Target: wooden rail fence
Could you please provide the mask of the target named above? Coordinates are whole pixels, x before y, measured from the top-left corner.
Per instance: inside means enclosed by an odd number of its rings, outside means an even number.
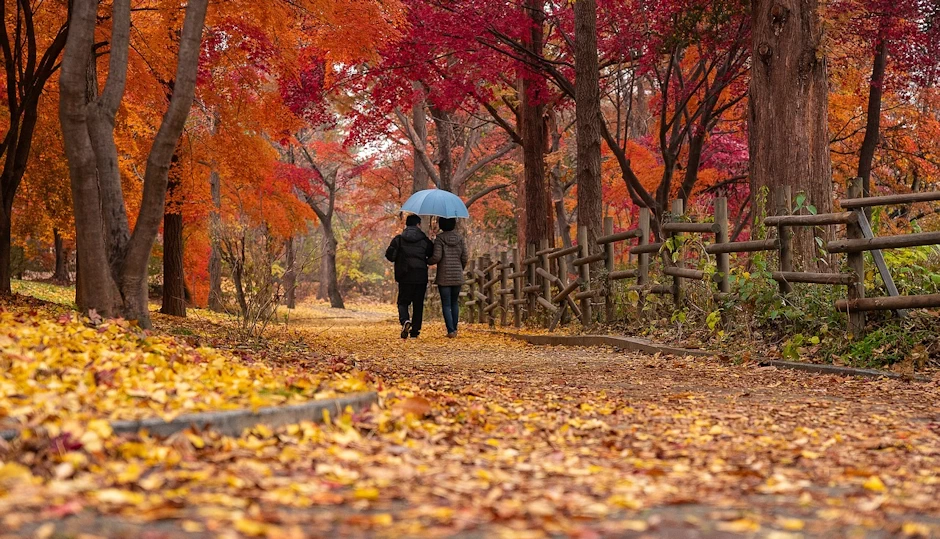
[[[713,281],[715,298],[721,301],[733,299],[730,277],[730,257],[731,253],[776,252],[778,265],[772,276],[783,294],[792,292],[791,283],[846,286],[846,297],[835,302],[835,309],[848,313],[848,330],[855,337],[863,336],[866,311],[893,310],[903,317],[906,309],[940,307],[940,294],[900,296],[880,250],[885,249],[940,244],[940,232],[915,233],[875,238],[865,212],[866,208],[940,200],[940,191],[863,198],[860,179],[850,181],[847,198],[839,202],[845,211],[821,214],[792,215],[788,210],[791,193],[788,187],[776,193],[777,215],[765,218],[763,224],[777,237],[730,243],[727,199],[720,197],[714,201],[714,222],[691,222],[685,217],[682,200],[675,201],[669,221],[662,226],[662,242],[651,242],[650,211],[642,207],[636,228],[615,233],[611,217],[604,220],[604,235],[596,239],[596,249],[590,249],[586,227],[579,228],[577,245],[566,248],[555,247],[546,241],[526,246],[524,254],[517,248],[472,260],[467,269],[467,286],[463,294],[470,320],[484,324],[495,324],[521,326],[529,318],[540,312],[549,331],[574,317],[585,327],[591,327],[598,318],[610,324],[615,321],[614,282],[632,280],[627,289],[639,293],[641,303],[650,294],[671,296],[677,308],[684,306],[683,285],[684,280]],[[827,273],[793,271],[791,228],[845,225],[845,238],[828,241],[823,247],[828,254],[846,253],[845,272]],[[706,270],[687,266],[678,249],[683,235],[705,235],[712,241],[704,245]],[[865,252],[869,252],[889,293],[888,297],[866,297],[864,288]],[[650,283],[651,254],[660,254],[661,272],[671,283]],[[626,247],[636,266],[626,269],[616,269],[617,248]]]

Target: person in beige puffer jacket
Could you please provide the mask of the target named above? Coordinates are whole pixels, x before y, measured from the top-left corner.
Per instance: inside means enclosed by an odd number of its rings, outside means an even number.
[[[441,230],[434,242],[433,254],[428,261],[429,265],[437,265],[437,275],[435,281],[438,286],[441,299],[443,314],[449,338],[456,338],[459,315],[459,294],[464,282],[464,270],[469,259],[469,255],[463,238],[456,230],[456,219],[450,218],[439,218],[438,223]]]

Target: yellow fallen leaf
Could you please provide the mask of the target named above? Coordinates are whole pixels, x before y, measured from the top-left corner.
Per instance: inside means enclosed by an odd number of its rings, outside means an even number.
[[[372,523],[378,526],[383,526],[385,527],[393,525],[393,518],[391,514],[385,513],[381,513],[373,516],[372,519]]]
[[[50,522],[41,525],[32,535],[37,539],[46,539],[51,538],[55,531],[55,524]]]
[[[136,482],[140,479],[143,471],[137,462],[132,462],[121,472],[118,475],[117,479],[119,483],[124,484]]]
[[[186,437],[195,448],[200,449],[205,448],[205,442],[203,438],[191,432],[186,432],[185,435]]]
[[[235,530],[249,536],[264,536],[267,532],[267,527],[265,524],[245,518],[237,519],[234,524]]]
[[[118,505],[139,505],[143,503],[145,498],[142,494],[125,490],[115,489],[104,489],[97,492],[95,496],[99,502],[104,503]]]
[[[189,520],[184,520],[181,524],[181,528],[185,531],[189,533],[200,533],[205,531],[205,527],[200,522]]]
[[[379,495],[379,489],[372,487],[360,487],[355,489],[354,494],[354,498],[362,500],[374,500],[378,499]]]
[[[902,526],[902,532],[905,536],[912,537],[931,537],[933,530],[925,524],[917,522],[905,522]]]
[[[760,530],[761,526],[758,522],[747,518],[742,518],[740,519],[728,522],[721,522],[716,525],[716,528],[720,531],[735,533],[745,533],[756,532]]]
[[[805,522],[802,520],[794,518],[784,518],[779,521],[779,525],[784,529],[790,531],[798,531],[803,530],[805,526]]]
[[[886,487],[882,481],[879,476],[872,476],[862,485],[866,489],[875,492],[884,492],[886,489]]]

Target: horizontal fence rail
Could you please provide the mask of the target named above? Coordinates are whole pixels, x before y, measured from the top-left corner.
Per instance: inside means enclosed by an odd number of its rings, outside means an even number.
[[[575,318],[587,329],[598,319],[610,324],[616,321],[614,284],[625,280],[624,289],[638,294],[641,305],[649,294],[671,296],[677,308],[684,306],[684,281],[700,281],[715,287],[714,296],[718,301],[734,301],[738,296],[731,291],[730,254],[776,252],[778,269],[770,274],[784,294],[791,292],[791,282],[846,287],[846,297],[835,302],[834,309],[848,313],[848,329],[855,338],[863,335],[866,311],[893,310],[903,315],[904,309],[940,307],[940,294],[899,296],[880,249],[940,244],[940,232],[925,232],[875,238],[864,211],[873,206],[940,201],[940,192],[919,193],[862,198],[860,179],[851,180],[846,198],[839,202],[844,211],[820,214],[789,215],[790,188],[784,187],[776,193],[776,205],[780,214],[766,217],[762,223],[775,237],[735,242],[729,240],[728,201],[721,196],[714,201],[713,222],[693,222],[686,217],[681,199],[675,202],[667,221],[661,226],[662,240],[652,241],[649,210],[641,207],[636,228],[615,232],[612,218],[605,218],[603,234],[591,243],[586,227],[579,227],[576,246],[556,247],[546,241],[476,258],[466,268],[468,286],[464,295],[471,322],[508,325],[519,327],[542,312],[541,322],[550,330]],[[845,253],[846,271],[829,273],[794,271],[792,259],[792,228],[844,226],[846,237],[822,244],[828,254]],[[864,252],[870,252],[891,296],[866,299],[864,287]],[[680,246],[689,234],[713,240],[703,246],[705,256],[698,260],[685,260]],[[669,282],[651,283],[650,267],[653,254],[661,263],[659,273]],[[625,249],[632,267],[616,268],[618,249]],[[688,267],[691,261],[699,267]]]

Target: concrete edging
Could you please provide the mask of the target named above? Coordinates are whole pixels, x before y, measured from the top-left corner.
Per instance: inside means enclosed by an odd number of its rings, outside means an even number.
[[[528,335],[502,331],[492,332],[507,337],[528,342],[533,345],[562,346],[609,346],[627,350],[654,354],[659,353],[668,355],[706,357],[721,357],[720,353],[698,349],[690,349],[661,345],[645,339],[600,335],[567,336],[555,335]],[[907,376],[892,372],[872,369],[867,369],[769,359],[756,359],[759,365],[814,373],[876,378],[907,379],[926,383],[930,379],[920,376]]]
[[[378,395],[374,392],[352,394],[332,399],[316,400],[294,405],[266,407],[255,411],[243,409],[182,415],[170,421],[157,418],[112,421],[111,426],[116,434],[134,433],[145,429],[151,434],[162,438],[192,426],[201,429],[209,428],[227,436],[240,436],[244,430],[263,424],[270,427],[279,427],[304,421],[323,422],[324,412],[328,412],[333,417],[340,415],[348,406],[358,411],[378,402]],[[0,438],[9,441],[18,437],[18,430],[0,430]]]

